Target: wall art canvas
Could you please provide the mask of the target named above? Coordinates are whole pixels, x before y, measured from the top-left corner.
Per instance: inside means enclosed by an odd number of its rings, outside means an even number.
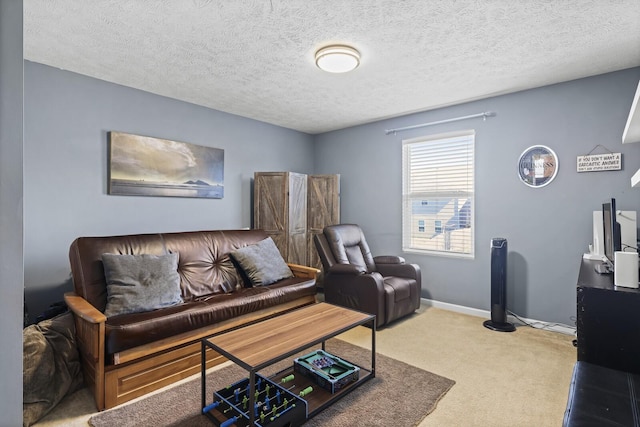
[[[224,150],[187,143],[118,132],[109,132],[109,182],[108,193],[114,195],[165,196],[171,197],[224,198]]]

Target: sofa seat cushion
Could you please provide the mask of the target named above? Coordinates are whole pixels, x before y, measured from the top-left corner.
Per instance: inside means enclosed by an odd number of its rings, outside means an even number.
[[[274,306],[316,293],[315,280],[294,277],[289,279],[282,280],[271,285],[251,288],[242,288],[232,293],[203,296],[192,301],[177,305],[147,312],[127,314],[112,317],[107,319],[105,327],[105,350],[107,354],[112,354],[182,333],[187,332],[256,311]]]

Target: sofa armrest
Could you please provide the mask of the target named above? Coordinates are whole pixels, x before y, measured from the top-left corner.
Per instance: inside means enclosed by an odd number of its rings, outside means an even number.
[[[387,276],[393,276],[413,279],[417,281],[419,286],[421,286],[421,271],[419,265],[415,264],[377,264],[376,266],[379,273],[386,277]]]
[[[64,294],[64,299],[73,315],[76,329],[76,341],[78,348],[83,369],[83,373],[85,384],[92,390],[95,397],[97,407],[101,412],[105,407],[105,388],[104,384],[105,376],[105,355],[104,351],[105,335],[105,328],[106,316],[83,298],[72,292]]]
[[[106,320],[106,316],[83,298],[72,292],[64,294],[64,299],[70,310],[73,314],[90,323],[104,323]]]
[[[397,256],[376,256],[373,261],[377,264],[403,264],[405,263],[405,259],[403,257]]]
[[[296,264],[289,263],[288,265],[295,277],[305,278],[317,280],[317,276],[320,272],[320,270],[315,268]]]

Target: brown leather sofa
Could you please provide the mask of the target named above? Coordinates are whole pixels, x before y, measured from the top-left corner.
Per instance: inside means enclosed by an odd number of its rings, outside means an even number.
[[[74,316],[85,382],[93,393],[99,410],[110,408],[189,376],[200,371],[201,351],[200,339],[209,335],[280,314],[305,305],[315,303],[317,269],[295,265],[289,265],[295,276],[269,285],[252,287],[250,282],[228,254],[235,250],[261,241],[268,236],[261,230],[233,230],[229,231],[207,231],[101,237],[80,237],[71,244],[69,255],[75,292],[65,294],[65,300]],[[124,314],[108,317],[104,315],[107,302],[107,287],[101,254],[158,255],[179,253],[178,271],[183,302],[177,305],[144,312]],[[225,358],[209,349],[206,354],[208,367],[224,362]]]
[[[322,234],[314,235],[314,242],[323,265],[324,274],[323,283],[325,301],[334,304],[376,315],[376,327],[382,326],[414,312],[420,305],[421,275],[420,267],[415,264],[407,264],[403,258],[398,256],[381,256],[373,257],[360,226],[353,224],[341,224],[324,227]]]

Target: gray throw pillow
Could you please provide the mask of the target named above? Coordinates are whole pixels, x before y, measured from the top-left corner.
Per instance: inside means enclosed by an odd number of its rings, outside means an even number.
[[[267,238],[255,244],[241,248],[230,253],[230,254],[238,263],[254,286],[267,285],[271,284],[282,279],[293,277],[293,273],[285,262],[271,237]]]
[[[123,314],[147,311],[175,305],[183,302],[180,287],[180,278],[177,271],[178,259],[177,252],[159,256],[146,254],[136,255],[102,254],[102,259],[104,267],[107,286],[107,302],[104,314],[108,317]]]

